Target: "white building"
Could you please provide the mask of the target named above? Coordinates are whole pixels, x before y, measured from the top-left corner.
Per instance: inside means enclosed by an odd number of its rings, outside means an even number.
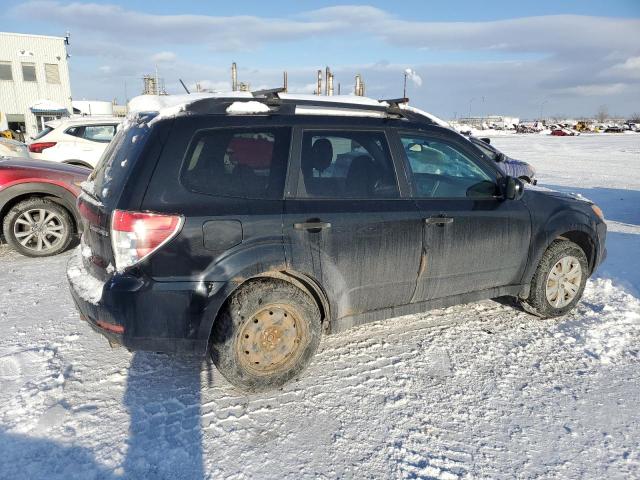
[[[42,129],[45,122],[68,115],[72,112],[71,91],[65,39],[58,37],[0,32],[0,110],[6,117],[10,129],[23,131],[26,140],[33,137]]]

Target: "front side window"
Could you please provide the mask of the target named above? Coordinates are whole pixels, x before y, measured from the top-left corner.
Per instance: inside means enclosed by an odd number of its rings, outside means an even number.
[[[107,143],[111,141],[115,134],[116,129],[116,125],[91,125],[84,127],[84,131],[81,137],[87,140],[92,141],[103,143]]]
[[[301,155],[301,168],[302,172],[297,196],[309,198],[358,198],[367,199],[400,197],[392,161],[384,132],[375,131],[312,131],[304,131]]]
[[[458,147],[440,139],[419,135],[401,135],[401,139],[415,186],[415,194],[421,198],[492,198],[496,193],[496,186],[493,176],[472,159]]]
[[[0,80],[9,80],[9,81],[13,80],[11,65],[11,63],[6,61],[0,61]]]
[[[290,128],[230,128],[228,129],[217,129],[198,132],[191,142],[187,152],[182,174],[182,182],[189,190],[210,195],[260,199],[274,198],[282,198],[289,149],[290,135]]]
[[[22,70],[23,80],[26,82],[35,82],[37,81],[36,77],[35,64],[33,63],[22,63]]]

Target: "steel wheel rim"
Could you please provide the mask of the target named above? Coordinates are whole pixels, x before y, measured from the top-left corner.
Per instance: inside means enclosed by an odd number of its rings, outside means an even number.
[[[44,252],[55,248],[63,241],[65,234],[65,227],[61,217],[56,212],[48,210],[45,208],[34,208],[21,213],[14,223],[13,232],[14,236],[19,244],[23,247],[36,252]]]
[[[293,367],[301,356],[304,349],[304,340],[307,336],[306,327],[297,312],[288,305],[272,304],[262,308],[246,321],[239,333],[238,341],[236,342],[237,356],[243,368],[256,375],[269,375],[285,371]]]
[[[578,258],[571,256],[564,256],[552,268],[547,276],[546,287],[546,297],[551,306],[558,308],[562,308],[569,304],[576,298],[582,282],[582,268]]]

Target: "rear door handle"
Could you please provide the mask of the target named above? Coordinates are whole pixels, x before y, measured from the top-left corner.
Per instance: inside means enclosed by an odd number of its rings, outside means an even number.
[[[428,225],[444,225],[453,223],[454,219],[454,218],[450,217],[440,216],[433,216],[435,217],[430,217],[425,219],[425,223]]]
[[[319,231],[325,229],[331,228],[331,223],[327,222],[304,222],[300,223],[294,223],[294,228],[298,230],[308,230],[310,231],[315,230]]]

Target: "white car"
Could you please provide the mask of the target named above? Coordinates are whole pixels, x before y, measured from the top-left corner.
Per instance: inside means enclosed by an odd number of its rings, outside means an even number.
[[[91,168],[95,167],[103,152],[115,134],[121,119],[108,117],[98,118],[80,117],[49,122],[45,124],[45,129],[37,135],[28,147],[32,158],[59,162]]]
[[[28,158],[30,157],[27,145],[23,143],[16,140],[10,139],[0,136],[0,157],[13,157]]]

